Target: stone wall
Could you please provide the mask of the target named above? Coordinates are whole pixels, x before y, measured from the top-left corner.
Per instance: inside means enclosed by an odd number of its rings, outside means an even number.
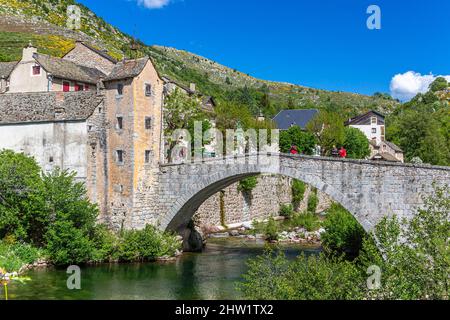
[[[292,178],[276,175],[262,175],[258,177],[258,184],[249,195],[243,193],[238,190],[238,183],[234,184],[215,194],[203,203],[195,214],[194,219],[196,225],[202,228],[240,223],[255,220],[264,220],[271,216],[277,216],[282,205],[292,203]],[[321,212],[329,208],[332,202],[330,198],[322,192],[318,192],[319,203],[317,208],[317,212]],[[306,211],[308,199],[311,193],[311,189],[308,185],[298,211],[301,212]]]
[[[96,68],[102,71],[103,73],[108,74],[111,72],[115,64],[111,60],[104,57],[100,54],[94,51],[81,42],[77,42],[74,48],[64,56],[65,61],[66,60],[72,61],[77,64],[86,66],[92,68]]]

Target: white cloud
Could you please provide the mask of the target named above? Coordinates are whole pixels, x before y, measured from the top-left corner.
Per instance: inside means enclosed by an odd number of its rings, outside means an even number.
[[[429,75],[423,75],[419,73],[413,71],[409,71],[402,74],[398,74],[393,77],[390,85],[391,95],[395,98],[405,101],[411,100],[413,97],[419,93],[424,93],[428,91],[430,84],[439,76]],[[450,76],[443,76],[449,81],[450,81]]]
[[[167,5],[172,1],[170,0],[137,0],[139,5],[142,5],[147,8],[152,9],[158,9],[163,7]]]

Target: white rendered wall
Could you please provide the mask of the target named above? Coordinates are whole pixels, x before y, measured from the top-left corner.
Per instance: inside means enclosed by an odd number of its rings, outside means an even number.
[[[71,171],[75,171],[77,179],[82,180],[86,179],[87,173],[87,127],[86,122],[60,122],[55,123],[20,124],[14,125],[0,125],[0,149],[9,149],[18,152],[22,152],[28,155],[33,156],[44,171],[48,172],[57,167]],[[52,156],[53,162],[49,161]]]

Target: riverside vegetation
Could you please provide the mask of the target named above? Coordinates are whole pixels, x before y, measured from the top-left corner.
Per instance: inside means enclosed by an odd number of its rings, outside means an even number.
[[[435,196],[427,199],[425,209],[418,211],[414,218],[409,221],[399,221],[397,217],[385,218],[378,224],[372,234],[366,234],[356,220],[346,211],[338,206],[334,206],[324,223],[325,231],[322,235],[324,250],[319,256],[300,256],[294,261],[289,260],[276,250],[269,250],[263,255],[249,261],[248,265],[249,269],[237,287],[247,298],[268,300],[347,299],[405,299],[409,300],[424,299],[449,299],[450,249],[448,241],[450,234],[450,199],[448,195],[448,188],[436,188]],[[380,285],[368,288],[368,277],[372,274],[374,265],[381,269]]]
[[[175,235],[161,232],[151,225],[142,230],[133,230],[116,233],[109,230],[106,226],[97,224],[98,210],[87,198],[84,184],[75,182],[73,174],[58,169],[48,174],[43,174],[35,160],[22,154],[5,150],[0,152],[0,267],[8,272],[20,271],[26,266],[40,260],[59,266],[97,262],[148,261],[175,256],[181,247],[181,243]]]

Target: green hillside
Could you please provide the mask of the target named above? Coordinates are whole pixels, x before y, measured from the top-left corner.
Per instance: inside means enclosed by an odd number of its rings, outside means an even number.
[[[246,105],[254,115],[261,111],[271,117],[280,110],[288,108],[317,108],[337,111],[345,118],[370,109],[378,110],[389,114],[399,103],[385,95],[368,96],[350,93],[321,90],[290,84],[260,80],[231,68],[226,67],[206,58],[188,52],[161,46],[148,46],[138,41],[138,45],[135,51],[131,50],[133,39],[99,17],[87,8],[71,0],[0,0],[0,61],[11,61],[20,59],[22,47],[31,41],[43,52],[58,56],[62,55],[73,46],[75,40],[87,41],[97,47],[108,50],[111,55],[119,59],[125,56],[141,56],[146,54],[152,57],[160,73],[186,85],[192,82],[196,83],[200,91],[206,94],[215,96],[218,100],[224,99]],[[67,5],[78,4],[82,11],[82,28],[78,33],[65,29]]]

